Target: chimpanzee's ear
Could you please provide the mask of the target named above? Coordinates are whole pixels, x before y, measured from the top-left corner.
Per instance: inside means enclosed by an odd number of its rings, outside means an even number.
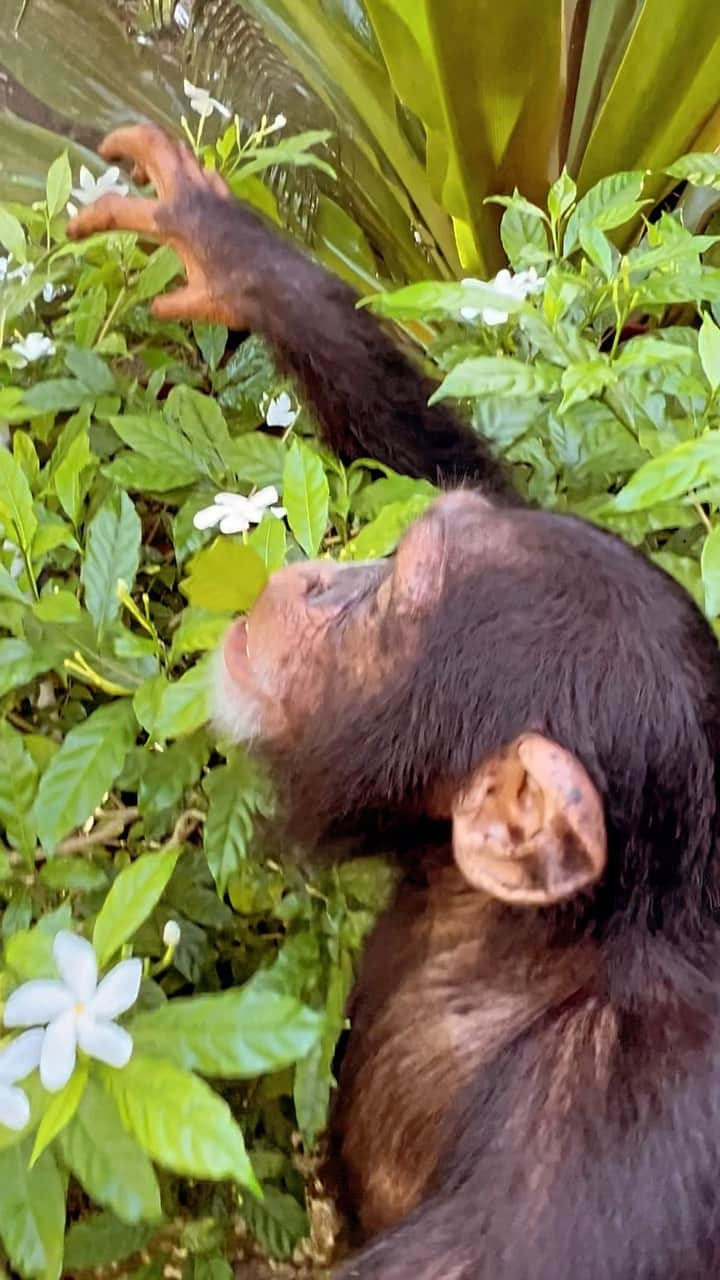
[[[457,866],[470,885],[508,903],[522,905],[547,905],[561,901],[594,884],[606,866],[607,844],[602,800],[583,766],[572,754],[538,733],[522,736],[478,768],[468,784],[452,803],[453,849]]]

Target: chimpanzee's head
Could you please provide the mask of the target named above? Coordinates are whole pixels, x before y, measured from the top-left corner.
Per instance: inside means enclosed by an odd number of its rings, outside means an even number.
[[[511,903],[544,905],[564,900],[602,880],[606,901],[625,905],[647,890],[654,910],[715,881],[716,808],[716,761],[720,729],[720,665],[713,634],[690,598],[668,576],[612,535],[571,517],[511,507],[495,507],[476,492],[459,491],[443,496],[408,530],[393,558],[343,566],[326,560],[295,564],[276,573],[249,614],[232,625],[223,644],[215,719],[229,736],[250,742],[272,765],[296,827],[317,837],[337,823],[361,821],[368,815],[425,815],[451,823],[453,856],[469,883]]]

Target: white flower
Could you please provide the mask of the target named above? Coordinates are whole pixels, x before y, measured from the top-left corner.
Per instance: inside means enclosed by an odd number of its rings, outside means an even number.
[[[165,946],[175,948],[179,944],[181,936],[181,930],[179,924],[173,919],[167,921],[164,927],[162,938]]]
[[[44,1027],[39,1061],[41,1082],[48,1092],[57,1092],[65,1086],[73,1074],[78,1046],[89,1056],[116,1068],[124,1067],[132,1056],[133,1044],[129,1032],[113,1021],[137,1001],[142,974],[142,963],[138,958],[121,961],[98,983],[97,958],[91,943],[75,934],[63,930],[56,935],[53,946],[53,957],[62,981],[38,979],[25,982],[10,995],[4,1010],[5,1027]]]
[[[287,123],[287,119],[284,113],[277,114],[268,131],[276,131],[284,128]]]
[[[30,1118],[30,1107],[28,1099],[23,1090],[16,1087],[16,1082],[22,1080],[39,1065],[44,1034],[41,1029],[34,1029],[24,1033],[11,1042],[4,1050],[0,1051],[0,1125],[12,1130],[19,1131],[25,1128]]]
[[[97,180],[84,164],[80,169],[79,187],[72,189],[72,194],[81,205],[89,205],[106,195],[111,194],[123,196],[128,194],[129,188],[128,184],[120,180],[120,170],[117,165],[109,167]],[[75,206],[67,205],[68,211],[72,208],[74,215],[76,211]]]
[[[33,271],[33,267],[32,263],[20,264],[12,270],[10,269],[11,257],[0,257],[0,282],[5,281],[9,282],[16,279],[24,283],[28,280]]]
[[[42,293],[43,300],[47,303],[51,302],[55,294],[55,287],[51,281],[47,281],[43,286]]]
[[[213,505],[197,512],[193,519],[194,528],[204,530],[218,526],[221,533],[230,534],[247,531],[252,524],[259,524],[268,509],[278,520],[285,516],[285,508],[275,505],[278,501],[278,494],[275,486],[268,486],[249,497],[225,492],[216,494]]]
[[[226,118],[230,118],[231,112],[220,102],[211,96],[208,90],[194,85],[185,78],[184,83],[184,92],[190,103],[191,108],[205,120],[216,110]]]
[[[31,332],[22,339],[12,344],[11,349],[27,363],[31,363],[54,354],[55,346],[51,339],[39,332]]]
[[[265,417],[266,425],[273,427],[288,428],[293,425],[300,410],[293,408],[291,399],[287,392],[282,393],[269,401]]]
[[[501,269],[489,284],[495,291],[512,299],[522,301],[543,289],[545,282],[544,277],[538,277],[536,269],[532,267],[528,270],[513,274],[507,269]],[[460,315],[464,319],[472,322],[479,314],[488,326],[496,326],[507,321],[509,313],[493,308],[477,308],[470,305],[460,309]],[[469,285],[485,283],[473,278],[462,279],[462,284]]]

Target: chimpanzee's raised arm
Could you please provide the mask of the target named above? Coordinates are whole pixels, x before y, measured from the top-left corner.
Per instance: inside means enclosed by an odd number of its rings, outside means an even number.
[[[281,369],[296,381],[301,395],[313,409],[323,441],[346,461],[367,455],[404,474],[446,485],[466,481],[496,494],[508,488],[502,467],[494,460],[486,442],[442,404],[431,407],[426,403],[433,388],[399,349],[388,332],[366,311],[356,309],[352,290],[281,238],[248,208],[235,201],[218,175],[203,170],[188,149],[154,126],[137,126],[112,132],[100,148],[104,158],[134,161],[136,178],[154,183],[159,199],[107,196],[82,210],[68,225],[68,234],[76,239],[101,230],[126,229],[173,246],[182,259],[188,275],[188,285],[154,301],[156,316],[215,320],[235,329],[251,329],[266,336]]]

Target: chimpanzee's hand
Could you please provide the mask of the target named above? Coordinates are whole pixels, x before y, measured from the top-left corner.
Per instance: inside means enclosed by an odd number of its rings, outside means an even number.
[[[268,233],[257,218],[235,200],[220,175],[202,167],[187,146],[171,139],[161,128],[151,125],[141,125],[115,130],[101,143],[100,154],[109,161],[124,160],[133,162],[133,178],[141,184],[153,182],[158,199],[107,195],[81,210],[68,224],[67,233],[72,240],[108,230],[128,230],[172,247],[180,257],[187,272],[187,285],[154,300],[153,313],[161,319],[203,319],[242,329],[256,327],[260,263],[267,258]]]

